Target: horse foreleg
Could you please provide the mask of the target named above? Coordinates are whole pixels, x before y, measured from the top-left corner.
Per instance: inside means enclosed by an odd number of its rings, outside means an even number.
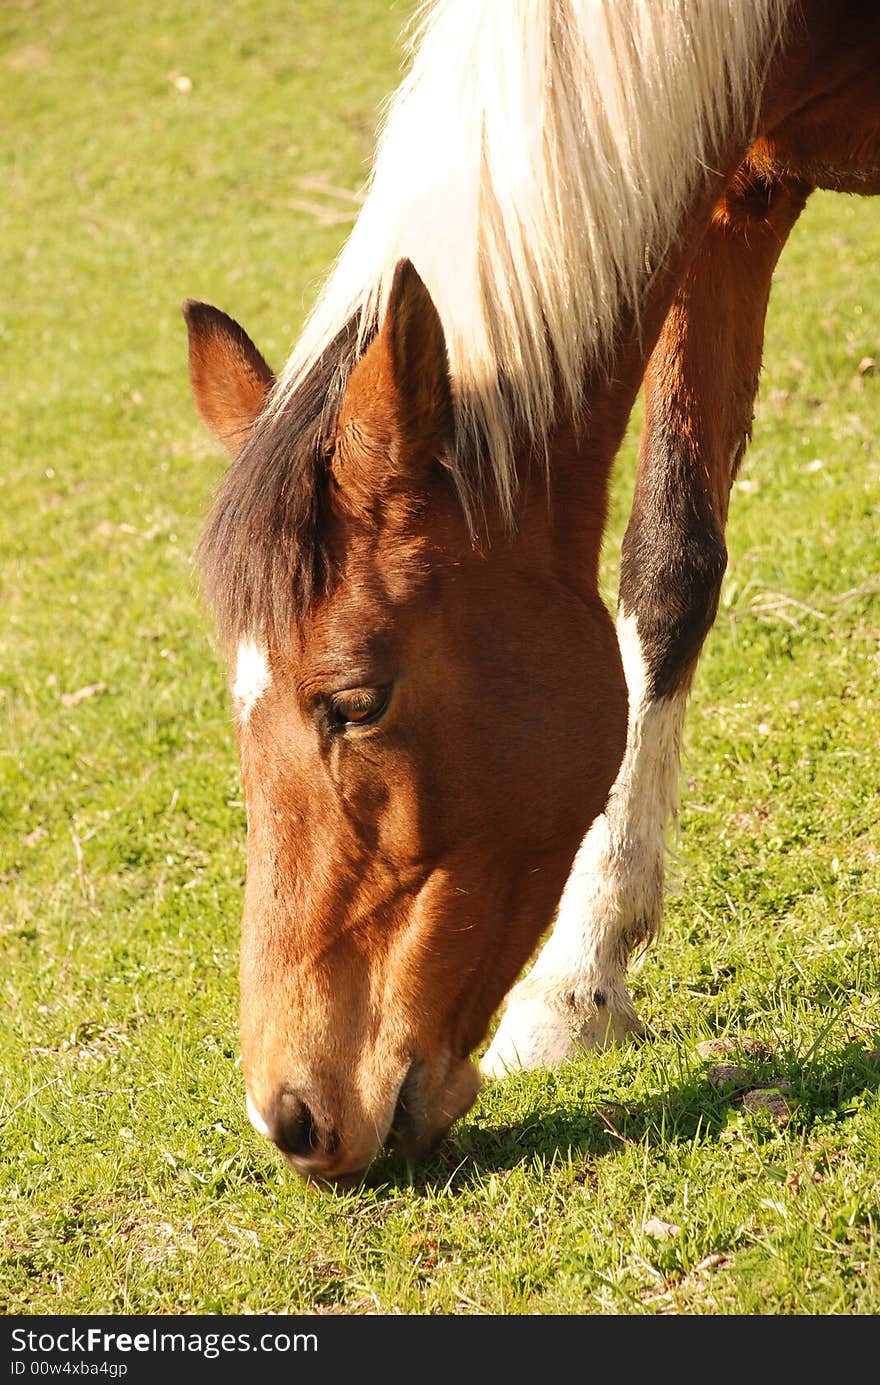
[[[623,544],[617,630],[629,691],[628,739],[624,759],[603,814],[592,824],[576,857],[551,934],[526,978],[513,989],[496,1035],[481,1065],[485,1076],[499,1076],[511,1068],[552,1066],[581,1049],[600,1046],[642,1030],[626,982],[627,965],[657,937],[662,919],[667,833],[677,809],[681,738],[687,697],[700,650],[715,617],[726,560],[724,537],[730,488],[750,434],[772,271],[810,190],[809,184],[766,180],[753,174],[746,163],[722,200],[669,312],[645,375],[645,415],[633,507]]]

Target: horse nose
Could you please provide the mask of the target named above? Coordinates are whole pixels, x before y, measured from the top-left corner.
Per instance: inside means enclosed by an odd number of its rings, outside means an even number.
[[[289,1088],[280,1090],[265,1119],[248,1095],[248,1111],[255,1128],[270,1139],[291,1161],[297,1172],[307,1179],[343,1185],[357,1181],[363,1171],[351,1172],[339,1157],[340,1137],[336,1129],[318,1120],[305,1101]]]
[[[363,1150],[360,1141],[351,1148],[344,1147],[340,1133],[334,1126],[318,1118],[306,1102],[294,1090],[284,1087],[262,1110],[247,1092],[247,1110],[252,1124],[259,1133],[271,1140],[289,1160],[294,1170],[304,1179],[339,1188],[355,1187],[359,1184],[375,1151],[371,1148]]]
[[[282,1152],[299,1160],[318,1163],[332,1156],[338,1148],[339,1140],[337,1132],[318,1123],[307,1104],[289,1089],[283,1089],[276,1099],[269,1125],[270,1137]]]

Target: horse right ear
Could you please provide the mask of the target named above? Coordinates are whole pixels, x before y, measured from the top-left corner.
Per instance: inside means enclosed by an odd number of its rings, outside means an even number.
[[[396,265],[381,336],[386,336],[397,403],[400,427],[423,447],[431,447],[439,453],[451,438],[453,409],[446,344],[439,314],[425,285],[410,261],[404,258]]]
[[[378,491],[392,478],[419,487],[430,477],[433,463],[441,462],[452,438],[453,418],[452,390],[445,340],[440,317],[427,289],[411,262],[403,259],[396,266],[383,323],[349,376],[338,419],[336,445],[331,465],[337,484],[360,505],[369,506]]]
[[[238,454],[262,411],[274,382],[274,375],[267,363],[239,324],[219,310],[205,303],[188,300],[182,308],[188,331],[190,380],[195,402],[203,419],[211,431],[234,457]]]

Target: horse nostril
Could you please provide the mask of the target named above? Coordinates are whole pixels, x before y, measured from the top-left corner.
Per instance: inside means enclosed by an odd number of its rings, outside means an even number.
[[[282,1152],[300,1157],[307,1157],[314,1152],[317,1145],[316,1133],[311,1113],[306,1105],[297,1098],[293,1092],[285,1089],[278,1099],[272,1124],[272,1138]]]
[[[289,1089],[285,1089],[278,1099],[272,1125],[272,1139],[283,1153],[302,1159],[313,1159],[322,1155],[331,1155],[338,1146],[338,1136],[334,1130],[325,1131],[320,1129],[307,1105],[303,1102]]]

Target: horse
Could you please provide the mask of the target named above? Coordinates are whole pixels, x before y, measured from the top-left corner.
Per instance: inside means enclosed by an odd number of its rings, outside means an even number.
[[[657,936],[663,907],[665,833],[676,812],[680,746],[688,689],[720,596],[729,492],[751,433],[771,273],[813,189],[880,193],[880,7],[857,0],[438,0],[419,12],[411,65],[385,115],[361,213],[285,367],[277,377],[241,326],[210,304],[186,303],[191,386],[200,415],[232,456],[198,545],[203,585],[227,659],[248,827],[240,964],[240,1036],[248,1115],[302,1177],[333,1187],[354,1185],[389,1142],[415,1160],[429,1152],[473,1102],[483,1079],[556,1063],[641,1030],[626,980],[629,962]],[[623,544],[616,627],[597,590],[609,475],[641,383],[646,404],[633,506]],[[480,1066],[473,1060],[506,996],[507,1006]]]

